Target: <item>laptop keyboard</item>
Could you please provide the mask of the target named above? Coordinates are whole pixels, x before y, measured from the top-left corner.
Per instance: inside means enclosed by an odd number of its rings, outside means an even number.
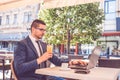
[[[87,65],[89,64],[84,65],[78,64],[74,65],[70,65],[69,68],[74,69],[87,69]]]

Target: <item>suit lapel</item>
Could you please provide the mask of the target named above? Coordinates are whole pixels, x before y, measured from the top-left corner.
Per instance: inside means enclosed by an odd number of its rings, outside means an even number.
[[[29,46],[34,52],[35,56],[38,57],[37,51],[34,46],[32,42],[29,37],[27,37],[27,41]]]

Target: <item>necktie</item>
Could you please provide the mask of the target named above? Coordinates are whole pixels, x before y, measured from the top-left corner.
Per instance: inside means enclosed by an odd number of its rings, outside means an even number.
[[[42,50],[41,46],[42,48],[40,41],[39,40],[35,41],[37,42],[39,50],[40,53],[37,53],[41,55],[40,56],[43,54]]]
[[[40,54],[41,57],[43,53],[42,51],[42,47],[40,41],[38,41],[40,40],[36,41],[38,45],[39,51],[41,53],[37,53]],[[42,62],[40,65],[40,68],[45,68],[46,64],[46,62]]]

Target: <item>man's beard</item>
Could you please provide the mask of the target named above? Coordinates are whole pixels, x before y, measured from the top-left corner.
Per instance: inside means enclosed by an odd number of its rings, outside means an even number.
[[[42,36],[38,36],[38,39],[42,39],[43,35]]]

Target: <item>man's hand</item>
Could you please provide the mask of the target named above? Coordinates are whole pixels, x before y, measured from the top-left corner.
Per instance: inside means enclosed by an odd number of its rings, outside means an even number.
[[[71,60],[69,63],[69,65],[83,65],[83,66],[88,64],[89,63],[82,60],[78,59],[76,60]]]
[[[37,59],[37,63],[39,64],[49,59],[50,58],[52,58],[53,54],[49,53],[50,52],[45,52],[44,54]]]

